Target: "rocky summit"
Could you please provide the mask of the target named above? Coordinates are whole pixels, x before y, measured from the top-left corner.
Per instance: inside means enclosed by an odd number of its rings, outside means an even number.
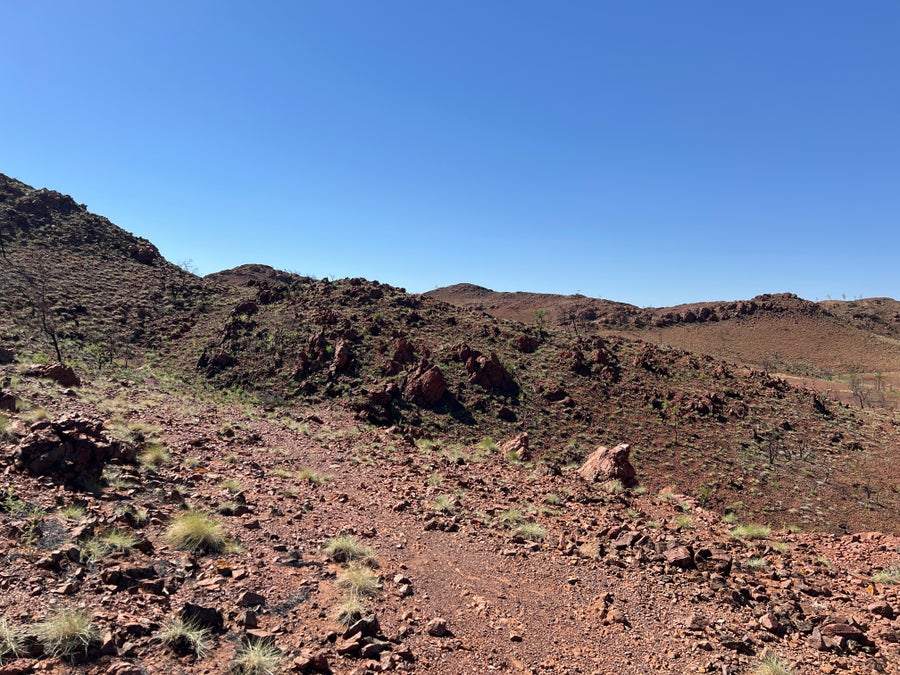
[[[900,673],[900,425],[893,379],[900,371],[893,299],[814,303],[788,295],[651,310],[577,296],[500,295],[468,284],[421,295],[366,279],[321,280],[250,264],[201,278],[163,259],[152,243],[128,233],[64,195],[0,175],[0,673],[354,673],[400,671],[424,673]]]

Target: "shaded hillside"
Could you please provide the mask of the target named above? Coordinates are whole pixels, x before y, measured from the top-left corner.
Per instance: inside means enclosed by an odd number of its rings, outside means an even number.
[[[204,308],[211,297],[199,279],[163,259],[154,245],[147,240],[135,237],[76,203],[71,197],[46,189],[37,190],[0,174],[0,285],[6,291],[0,295],[0,326],[10,339],[38,338],[50,354],[54,353],[52,342],[56,340],[64,356],[108,360],[164,347],[192,323],[197,312]]]

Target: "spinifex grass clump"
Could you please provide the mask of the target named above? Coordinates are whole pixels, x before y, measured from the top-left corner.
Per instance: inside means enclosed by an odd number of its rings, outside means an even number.
[[[271,675],[279,671],[283,658],[282,652],[272,643],[262,640],[254,640],[242,646],[229,666],[229,671],[235,675]]]
[[[223,551],[227,545],[227,538],[222,525],[204,513],[191,510],[176,516],[169,525],[164,536],[165,540],[175,548],[192,552],[209,553],[215,553]]]
[[[164,626],[157,636],[160,640],[180,654],[194,653],[198,658],[203,658],[208,652],[212,642],[210,629],[203,628],[194,622],[178,618]]]
[[[66,659],[71,659],[81,655],[87,655],[91,646],[99,641],[99,631],[93,626],[91,616],[79,610],[73,609],[62,609],[33,627],[32,631],[35,637],[43,646],[47,653]]]
[[[371,548],[361,544],[353,537],[349,535],[343,535],[326,540],[323,549],[325,556],[336,562],[343,563],[358,562],[364,564],[373,564],[375,560],[375,553]]]

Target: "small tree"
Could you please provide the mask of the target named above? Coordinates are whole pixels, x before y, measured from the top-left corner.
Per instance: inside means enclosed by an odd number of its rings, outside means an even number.
[[[544,335],[544,326],[545,328],[548,312],[544,308],[539,310],[535,311],[535,320],[538,328],[539,334],[543,339]]]

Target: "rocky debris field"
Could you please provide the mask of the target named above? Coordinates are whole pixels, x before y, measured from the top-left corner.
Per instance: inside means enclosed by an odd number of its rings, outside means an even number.
[[[677,488],[650,490],[622,447],[600,450],[582,468],[545,461],[520,435],[468,444],[409,436],[363,423],[340,406],[273,408],[191,392],[147,369],[81,379],[79,388],[67,388],[14,362],[0,367],[4,392],[16,401],[0,421],[0,466],[3,490],[0,505],[0,674],[57,672],[117,674],[158,673],[372,672],[479,673],[494,671],[542,673],[900,673],[900,538],[875,531],[843,535],[800,533],[743,521],[738,507],[724,514],[703,508]]]

